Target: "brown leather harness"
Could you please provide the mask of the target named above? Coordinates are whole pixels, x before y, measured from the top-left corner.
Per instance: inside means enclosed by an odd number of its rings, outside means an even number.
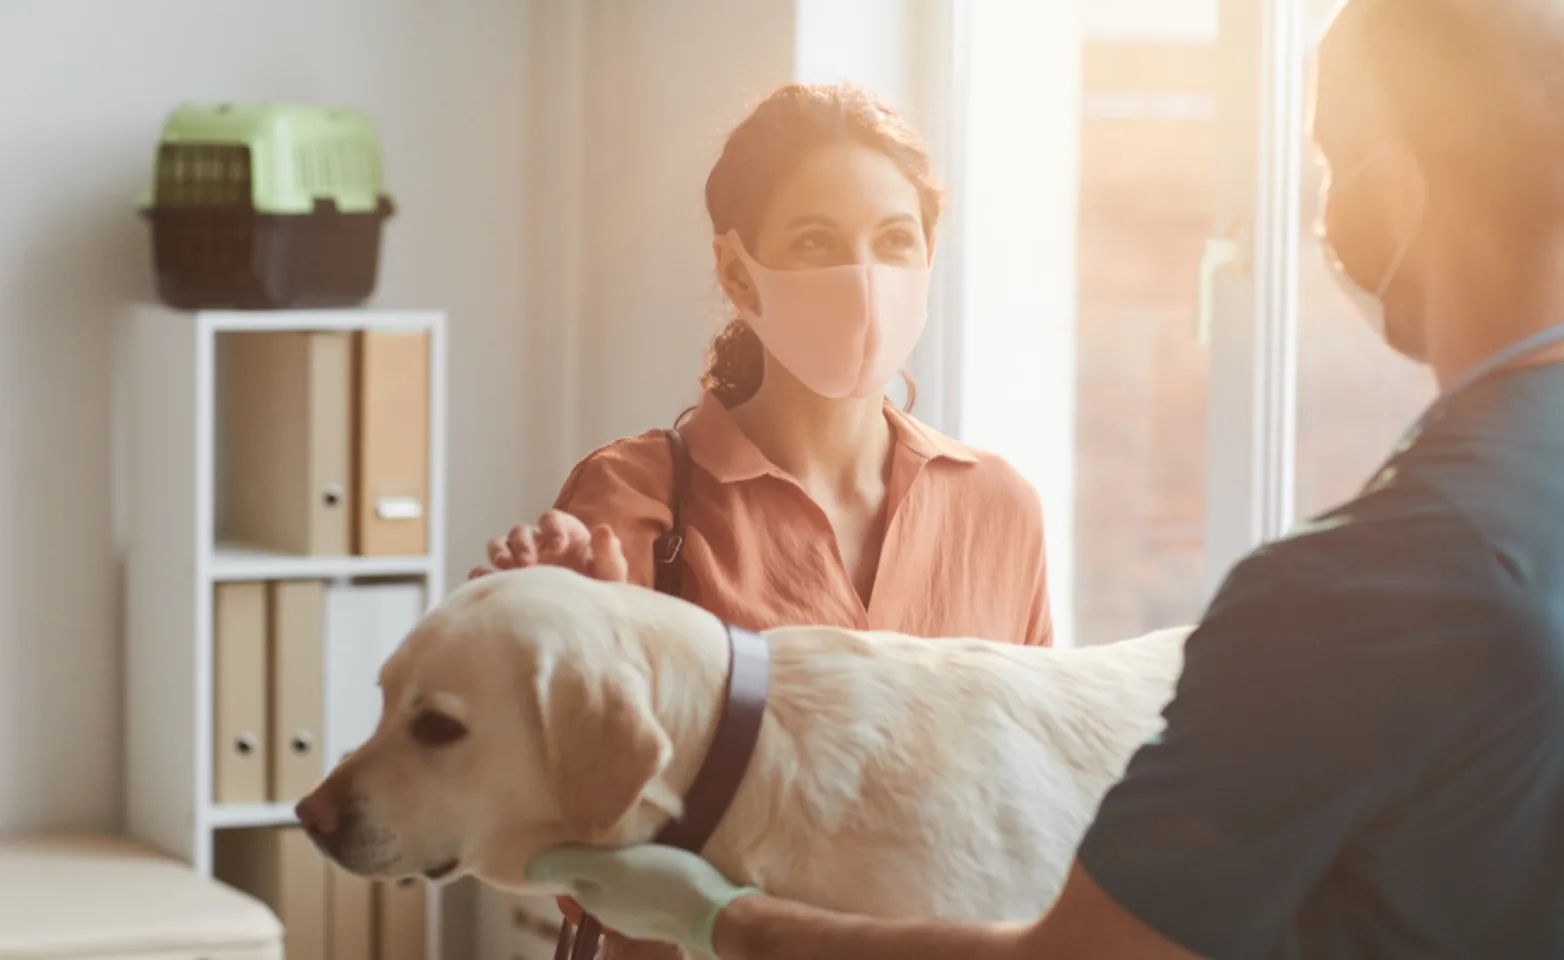
[[[770,675],[769,650],[765,640],[758,634],[726,623],[729,657],[723,703],[711,744],[684,801],[683,814],[660,830],[653,842],[699,853],[710,839],[734,799],[754,751],[764,718]],[[667,431],[674,462],[673,520],[669,530],[654,545],[657,590],[677,597],[682,593],[682,566],[678,562],[684,543],[683,507],[688,485],[689,465],[682,435],[676,429]],[[582,914],[579,930],[565,919],[556,947],[555,960],[591,960],[596,956],[603,930],[596,918]]]

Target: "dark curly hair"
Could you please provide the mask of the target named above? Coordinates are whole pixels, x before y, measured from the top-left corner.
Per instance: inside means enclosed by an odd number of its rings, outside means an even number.
[[[931,247],[943,202],[943,191],[933,177],[929,155],[915,131],[890,107],[862,89],[849,84],[819,85],[791,83],[777,89],[752,109],[730,134],[706,181],[705,200],[715,236],[735,230],[748,249],[755,249],[757,231],[776,190],[815,150],[830,146],[855,143],[875,150],[890,158],[918,191],[924,235]],[[754,396],[764,377],[764,352],[758,336],[742,318],[734,318],[712,341],[700,386],[730,408]],[[903,370],[908,389],[907,407],[910,411],[917,392],[912,378]]]

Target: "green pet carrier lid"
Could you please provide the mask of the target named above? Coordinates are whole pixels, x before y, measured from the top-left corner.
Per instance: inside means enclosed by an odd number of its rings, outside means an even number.
[[[376,212],[386,200],[379,138],[369,118],[359,110],[279,103],[252,105],[186,103],[173,110],[163,126],[151,184],[138,202],[143,211],[154,207],[227,206],[249,203],[258,214],[307,214],[314,211],[317,201],[330,201],[343,213]]]

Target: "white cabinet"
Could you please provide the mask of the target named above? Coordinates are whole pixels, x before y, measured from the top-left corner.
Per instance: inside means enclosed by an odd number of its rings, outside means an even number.
[[[321,749],[316,750],[323,771],[372,732],[381,710],[376,682],[379,666],[426,608],[443,595],[446,410],[446,322],[440,312],[355,310],[250,312],[180,311],[149,305],[132,308],[119,325],[117,438],[124,556],[126,826],[129,833],[187,861],[201,874],[212,875],[214,840],[221,831],[293,824],[293,798],[263,796],[257,802],[219,803],[214,798],[214,596],[218,584],[317,580],[325,585],[319,664],[307,663],[313,678],[288,691],[323,689]],[[372,335],[422,331],[428,338],[427,509],[420,512],[427,551],[414,555],[289,555],[222,544],[216,539],[223,390],[219,345],[225,335],[263,333],[331,332]],[[430,887],[426,956],[440,957],[439,892]]]

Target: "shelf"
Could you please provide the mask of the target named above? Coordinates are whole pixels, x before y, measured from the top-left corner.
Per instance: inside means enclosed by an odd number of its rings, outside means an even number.
[[[293,825],[297,822],[292,803],[222,805],[211,807],[208,813],[208,823],[213,829],[279,826]]]
[[[436,311],[350,308],[344,309],[232,310],[203,310],[192,313],[214,332],[262,331],[267,332],[340,330],[345,331],[368,330],[394,331],[434,330],[442,321],[443,315]]]
[[[178,310],[159,303],[128,307],[115,330],[115,451],[117,512],[124,522],[123,685],[123,832],[184,862],[199,876],[214,877],[218,849],[247,830],[298,830],[294,797],[269,803],[270,792],[230,795],[213,790],[221,780],[217,714],[236,699],[267,704],[266,677],[220,673],[228,611],[212,590],[223,583],[312,582],[324,588],[318,690],[312,682],[308,717],[290,718],[289,727],[312,725],[322,745],[373,730],[380,711],[372,686],[381,664],[433,601],[444,595],[448,426],[447,317],[437,310],[328,309],[258,311]],[[428,469],[423,499],[426,538],[400,544],[418,555],[355,557],[351,540],[319,541],[332,555],[300,555],[248,544],[224,522],[234,491],[224,487],[224,461],[242,424],[222,415],[233,385],[230,349],[239,332],[418,331],[428,334],[426,417]],[[411,941],[402,953],[424,960],[456,955],[442,948],[442,905],[437,887],[429,888],[423,950]],[[270,647],[273,635],[269,614],[249,643]],[[310,541],[277,540],[268,545],[307,549]],[[356,403],[350,368],[346,399]]]
[[[210,570],[211,579],[215,581],[238,581],[292,579],[343,579],[363,577],[401,576],[430,576],[435,562],[430,556],[305,556],[285,554],[230,544],[219,544],[213,551]]]

